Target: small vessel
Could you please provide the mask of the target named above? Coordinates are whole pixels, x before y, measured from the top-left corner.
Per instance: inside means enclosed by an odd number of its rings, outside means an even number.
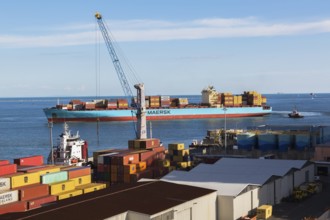
[[[64,123],[64,129],[63,133],[59,136],[58,145],[53,147],[48,157],[48,164],[65,165],[71,166],[72,165],[81,166],[87,164],[88,160],[88,146],[87,141],[81,139],[78,130],[76,134],[71,134],[67,123]]]
[[[303,118],[304,116],[300,114],[296,108],[294,108],[292,112],[287,115],[291,118]]]

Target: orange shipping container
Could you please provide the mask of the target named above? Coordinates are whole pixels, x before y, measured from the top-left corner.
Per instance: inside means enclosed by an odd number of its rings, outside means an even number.
[[[114,155],[111,161],[112,165],[124,165],[138,163],[139,161],[139,154],[122,153]]]
[[[80,167],[66,168],[61,170],[63,171],[67,171],[68,175],[68,179],[71,179],[83,176],[90,175],[91,173],[91,168],[87,166],[88,167]]]
[[[22,187],[17,188],[19,191],[20,200],[23,201],[34,199],[40,197],[47,196],[49,193],[49,186],[46,184],[32,184],[34,185],[30,185]]]
[[[30,200],[26,203],[28,203],[28,209],[31,210],[33,209],[42,207],[42,205],[57,201],[57,196],[53,195],[48,195],[46,196],[37,198]]]
[[[17,201],[19,202],[8,203],[10,204],[2,205],[0,207],[0,215],[2,214],[16,212],[22,212],[27,210],[28,209],[27,204],[27,202],[23,201]]]

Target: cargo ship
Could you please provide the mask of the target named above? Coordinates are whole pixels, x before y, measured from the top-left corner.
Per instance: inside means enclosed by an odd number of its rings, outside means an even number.
[[[188,98],[173,98],[169,96],[145,96],[146,110],[146,114],[147,120],[167,120],[190,119],[213,118],[226,118],[263,116],[272,113],[272,108],[267,105],[267,99],[259,93],[255,91],[246,91],[242,94],[238,95],[234,95],[231,93],[218,93],[212,85],[202,90],[202,99],[201,103],[195,104],[189,103]],[[79,100],[71,100],[69,104],[61,105],[59,104],[54,107],[43,109],[48,121],[53,122],[82,121],[84,122],[101,121],[129,121],[136,120],[136,109],[129,104],[128,100],[124,99],[103,99],[99,100],[94,100],[90,102],[83,102]]]

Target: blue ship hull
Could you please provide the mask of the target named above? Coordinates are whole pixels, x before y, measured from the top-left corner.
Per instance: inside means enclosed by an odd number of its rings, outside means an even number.
[[[148,120],[166,120],[189,119],[212,118],[222,118],[226,117],[230,118],[241,117],[248,117],[263,116],[271,113],[273,108],[266,106],[250,106],[248,107],[228,107],[224,108],[208,107],[197,107],[175,108],[159,108],[147,109],[146,114]],[[48,120],[53,122],[76,121],[129,121],[136,120],[136,111],[133,109],[122,109],[88,110],[72,110],[52,108],[45,108],[44,112]]]

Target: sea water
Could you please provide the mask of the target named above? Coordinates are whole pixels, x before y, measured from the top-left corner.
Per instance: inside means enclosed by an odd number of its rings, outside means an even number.
[[[330,126],[330,94],[317,94],[313,96],[309,94],[273,94],[265,95],[267,99],[267,103],[273,108],[273,112],[269,115],[261,117],[233,118],[209,119],[180,120],[166,121],[156,121],[148,122],[148,135],[160,139],[165,147],[170,143],[178,142],[184,143],[186,147],[194,140],[202,140],[206,135],[207,130],[224,128],[226,123],[227,129],[244,129],[250,126],[269,125],[319,125]],[[45,97],[41,98],[0,98],[0,160],[5,159],[12,160],[16,158],[34,155],[43,155],[46,160],[50,151],[51,133],[52,132],[52,141],[56,146],[58,137],[63,132],[63,123],[54,124],[52,130],[48,127],[49,125],[42,109],[47,107],[51,107],[59,103],[67,103],[72,99],[80,99],[84,101],[89,101],[93,97],[66,97],[64,98]],[[93,151],[111,148],[127,148],[128,144],[128,140],[135,138],[135,124],[131,122],[67,122],[72,133],[79,131],[82,139],[87,140],[89,147],[89,152],[91,157]],[[297,119],[288,118],[288,115],[294,107],[297,107],[298,111],[306,117]],[[184,96],[189,98],[190,102],[200,102],[201,96]],[[113,97],[97,97],[100,98],[115,98]],[[328,136],[325,140],[330,141]]]

